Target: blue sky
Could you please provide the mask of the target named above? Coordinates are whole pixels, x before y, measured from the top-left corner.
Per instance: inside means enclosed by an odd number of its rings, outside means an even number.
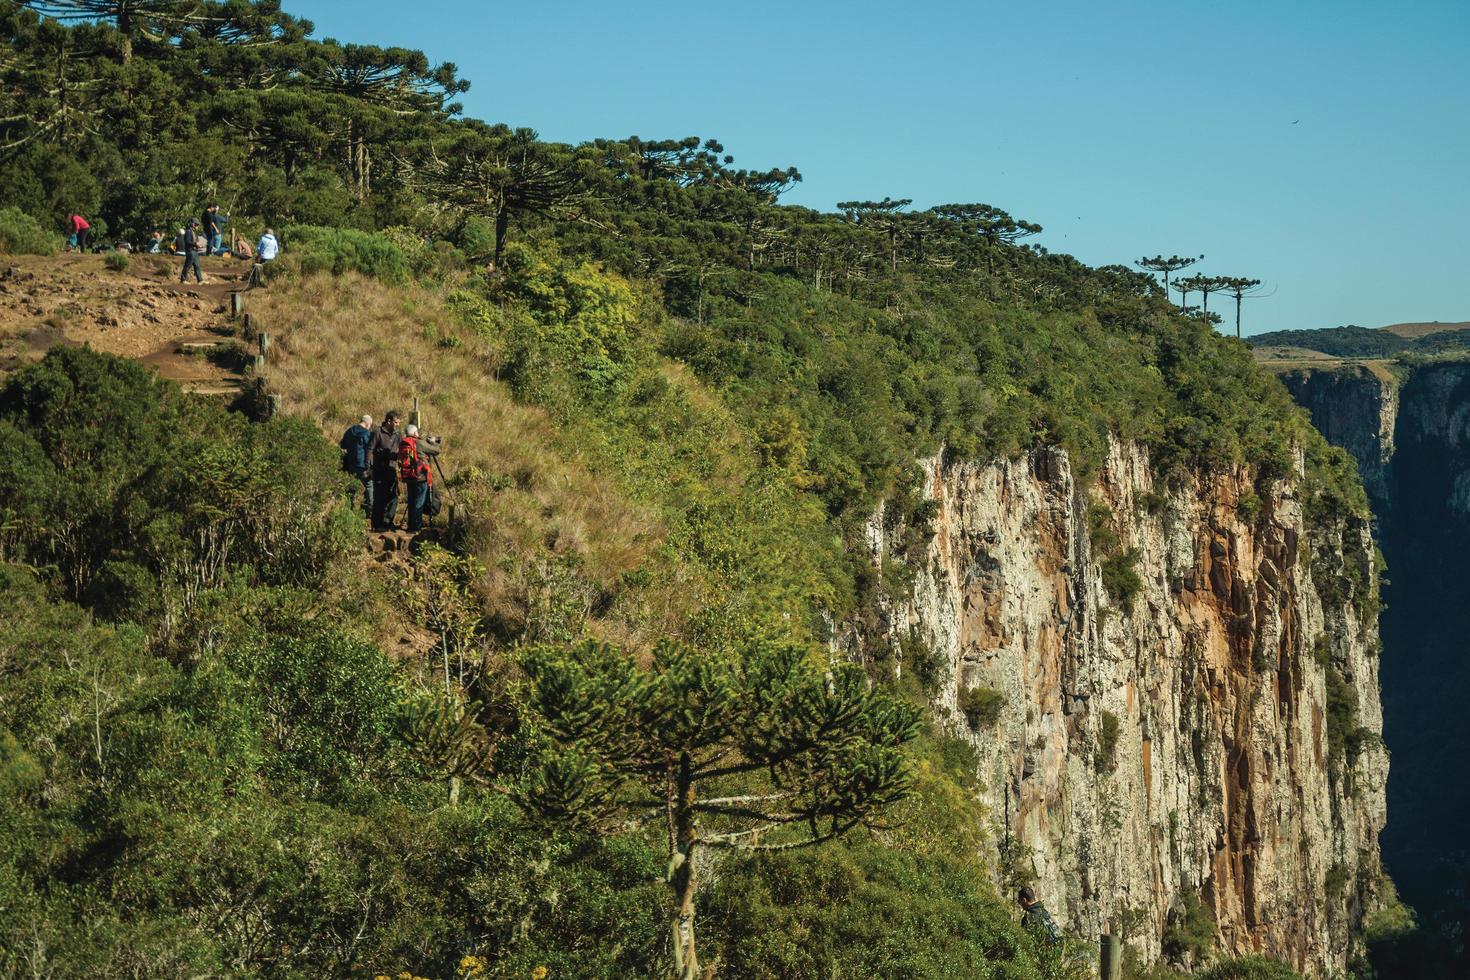
[[[546,138],[574,142],[599,136],[718,137],[742,167],[799,166],[806,180],[783,200],[825,209],[846,198],[910,197],[918,208],[951,201],[989,202],[1046,227],[1041,243],[1098,265],[1156,254],[1206,254],[1199,271],[1266,279],[1271,292],[1246,304],[1245,331],[1470,318],[1470,0],[1222,0],[1206,3],[1113,0],[848,2],[612,3],[577,0],[509,3],[462,0],[284,0],[287,10],[315,21],[319,37],[420,47],[435,61],[454,61],[473,87],[463,100],[467,115],[535,128]]]

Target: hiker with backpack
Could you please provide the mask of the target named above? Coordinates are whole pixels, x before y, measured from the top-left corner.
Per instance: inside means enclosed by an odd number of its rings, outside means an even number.
[[[202,283],[204,279],[200,262],[200,254],[208,246],[200,232],[200,222],[194,221],[183,229],[176,243],[176,250],[184,255],[184,262],[180,275],[180,283],[186,282],[191,267],[198,283]]]
[[[68,227],[69,231],[68,246],[76,248],[79,253],[85,253],[88,247],[90,232],[90,224],[81,214],[73,212],[68,216]]]
[[[381,425],[372,431],[372,438],[369,444],[372,491],[372,530],[379,532],[393,530],[398,500],[398,468],[400,444],[403,439],[397,428],[399,414],[395,411],[388,411]]]
[[[1018,899],[1022,909],[1022,927],[1037,938],[1049,944],[1059,943],[1062,938],[1061,931],[1044,906],[1037,898],[1033,889],[1029,886],[1024,886],[1019,890]]]
[[[408,518],[407,529],[411,532],[419,532],[422,528],[424,514],[432,487],[432,472],[430,460],[420,452],[418,426],[409,424],[399,446],[399,458],[400,474],[404,482],[408,499]]]
[[[362,485],[365,516],[372,520],[374,499],[370,447],[374,438],[371,415],[364,414],[357,423],[347,429],[338,444],[343,451],[343,469],[354,476]],[[349,499],[355,498],[354,492]]]

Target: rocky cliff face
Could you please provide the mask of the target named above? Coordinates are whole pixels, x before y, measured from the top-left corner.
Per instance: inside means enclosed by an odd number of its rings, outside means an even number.
[[[1387,505],[1391,490],[1390,465],[1394,452],[1400,388],[1396,378],[1374,373],[1366,367],[1350,367],[1327,371],[1295,370],[1282,374],[1281,379],[1296,401],[1310,412],[1314,426],[1333,444],[1346,449],[1356,460],[1365,487],[1376,507]]]
[[[1147,961],[1157,957],[1173,911],[1194,894],[1212,911],[1225,949],[1269,954],[1313,972],[1342,968],[1349,954],[1350,932],[1376,887],[1388,758],[1371,736],[1380,729],[1375,624],[1363,618],[1342,585],[1342,570],[1372,561],[1368,525],[1309,526],[1287,481],[1260,498],[1240,472],[1166,489],[1155,482],[1144,451],[1117,444],[1094,486],[1079,483],[1066,453],[1052,449],[1003,463],[925,461],[924,493],[938,508],[911,593],[883,600],[880,627],[896,649],[927,648],[940,667],[933,700],[938,715],[977,750],[999,866],[1033,881],[1068,930],[1088,937],[1111,923]],[[1332,747],[1341,719],[1328,707],[1329,672],[1337,677],[1338,697],[1356,697],[1361,748],[1350,761]],[[903,528],[880,512],[867,528],[873,560],[882,564],[905,537]],[[961,709],[969,689],[1001,692],[999,718],[973,725]]]
[[[1465,881],[1470,873],[1470,840],[1465,833],[1465,812],[1470,806],[1470,783],[1446,774],[1460,772],[1470,745],[1470,713],[1465,712],[1465,692],[1470,689],[1470,664],[1465,637],[1470,636],[1470,586],[1463,573],[1465,551],[1470,550],[1470,363],[1453,361],[1419,366],[1398,379],[1348,367],[1296,372],[1282,378],[1298,401],[1311,411],[1314,423],[1330,440],[1354,453],[1372,493],[1380,543],[1387,556],[1390,583],[1385,592],[1382,660],[1384,736],[1394,756],[1394,775],[1387,792],[1392,818],[1382,838],[1385,861],[1404,896],[1430,924],[1437,913],[1456,923],[1466,921]]]

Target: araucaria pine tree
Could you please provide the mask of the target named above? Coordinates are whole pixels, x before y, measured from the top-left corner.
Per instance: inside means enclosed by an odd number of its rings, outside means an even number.
[[[657,648],[647,669],[617,650],[593,643],[574,648],[535,648],[524,656],[523,711],[536,762],[514,792],[522,807],[541,817],[603,833],[618,833],[662,821],[667,829],[671,930],[676,974],[683,980],[699,977],[694,927],[697,859],[703,849],[786,850],[821,843],[868,822],[910,792],[912,773],[902,746],[918,733],[918,710],[871,686],[862,669],[850,664],[820,669],[805,650],[790,645],[756,644],[738,654],[698,651],[670,641]]]
[[[1170,279],[1171,275],[1184,269],[1203,259],[1203,255],[1196,257],[1182,257],[1177,255],[1166,257],[1159,255],[1151,258],[1141,258],[1135,262],[1138,266],[1151,272],[1161,273],[1166,297],[1170,287]]]

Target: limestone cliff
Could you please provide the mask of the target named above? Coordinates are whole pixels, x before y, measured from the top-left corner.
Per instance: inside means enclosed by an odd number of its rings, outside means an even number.
[[[1157,483],[1142,449],[1115,444],[1098,479],[1082,483],[1062,450],[1039,450],[1022,459],[986,463],[925,460],[923,492],[938,510],[911,591],[883,599],[879,630],[896,649],[926,648],[941,666],[932,698],[938,716],[977,750],[998,862],[1033,880],[1068,930],[1089,937],[1111,922],[1146,961],[1158,957],[1170,916],[1188,894],[1198,895],[1216,918],[1220,943],[1231,952],[1264,952],[1316,973],[1345,965],[1352,931],[1379,880],[1377,836],[1385,818],[1386,755],[1373,736],[1380,730],[1376,625],[1355,607],[1342,570],[1371,568],[1372,543],[1366,521],[1310,526],[1288,480],[1259,495],[1240,472],[1167,488]],[[1350,762],[1331,749],[1328,672],[1358,700],[1358,749]],[[992,688],[1004,696],[998,719],[974,728],[959,709],[962,690]],[[879,512],[867,527],[873,560],[884,564],[904,539],[905,529]],[[1114,577],[1131,565],[1139,578],[1130,604],[1104,585],[1104,565]]]
[[[1393,457],[1400,387],[1395,377],[1359,366],[1326,370],[1295,370],[1282,373],[1281,380],[1297,402],[1309,410],[1314,426],[1333,444],[1344,448],[1355,457],[1365,488],[1377,507],[1386,504],[1390,496],[1390,465]]]

